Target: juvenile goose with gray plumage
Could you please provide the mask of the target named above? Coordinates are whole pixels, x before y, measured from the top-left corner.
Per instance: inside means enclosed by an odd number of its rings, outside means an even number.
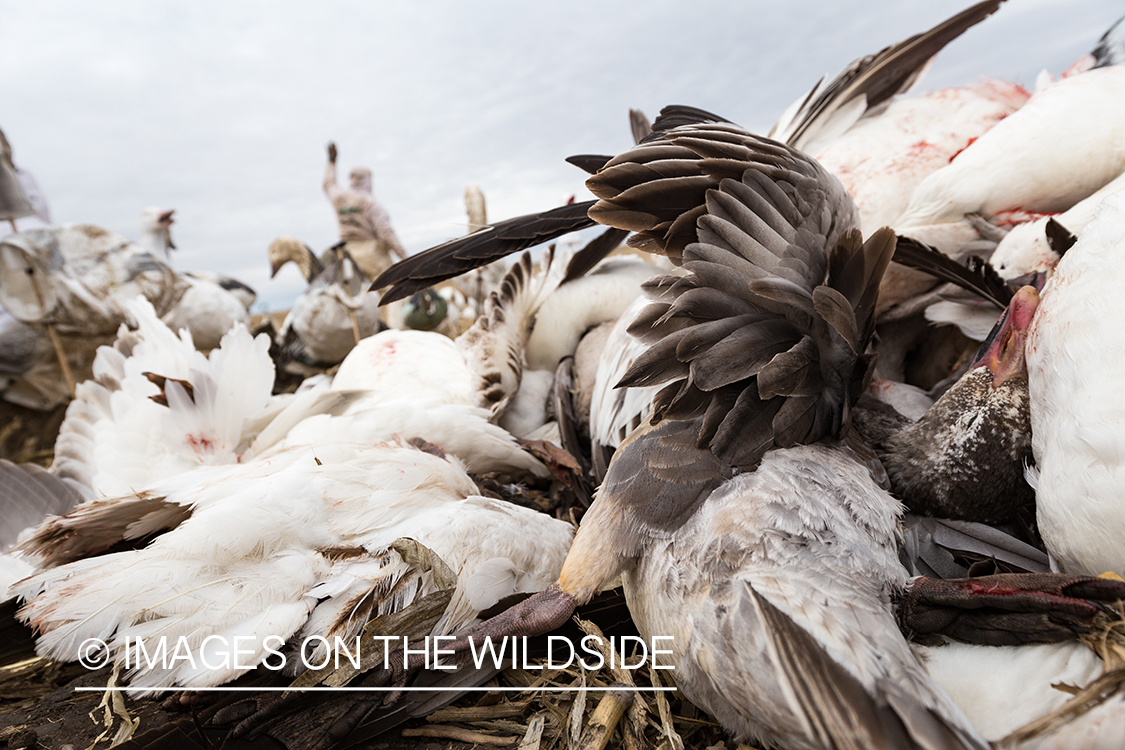
[[[674,635],[672,660],[679,689],[721,721],[735,736],[793,748],[837,746],[984,747],[984,742],[913,657],[891,613],[891,591],[906,586],[908,576],[897,559],[895,530],[901,505],[872,481],[862,448],[846,439],[849,409],[863,389],[878,283],[894,248],[893,234],[879,231],[865,244],[859,235],[855,207],[838,181],[804,155],[697,110],[671,109],[656,122],[654,138],[612,161],[588,183],[600,200],[589,212],[597,220],[640,233],[640,244],[682,263],[687,275],[662,277],[648,285],[655,299],[632,326],[650,345],[623,380],[634,385],[667,383],[656,398],[655,416],[620,447],[555,586],[467,635],[537,631],[565,620],[577,605],[621,574],[635,622],[644,635]]]

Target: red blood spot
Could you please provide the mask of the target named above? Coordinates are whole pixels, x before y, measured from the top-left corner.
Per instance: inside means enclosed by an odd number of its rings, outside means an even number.
[[[951,156],[949,160],[951,162],[963,151],[974,143],[978,138],[978,136],[974,136],[969,139],[965,146],[960,149]]]
[[[991,586],[984,586],[970,581],[964,585],[973,593],[977,594],[995,596],[1005,596],[1026,593],[1009,587]]]
[[[1012,226],[1036,220],[1045,216],[1049,216],[1058,215],[1059,212],[1040,212],[1030,211],[1020,208],[1011,209],[994,213],[989,218],[992,222],[1000,226]]]
[[[187,441],[192,448],[198,453],[207,452],[211,451],[213,446],[213,441],[205,437],[188,434],[187,437]]]
[[[908,155],[912,157],[916,157],[928,150],[936,149],[935,145],[930,143],[925,140],[921,140],[910,145]]]

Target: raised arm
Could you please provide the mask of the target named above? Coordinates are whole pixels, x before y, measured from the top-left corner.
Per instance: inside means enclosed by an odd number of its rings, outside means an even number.
[[[335,202],[336,198],[342,191],[337,182],[336,166],[337,150],[336,146],[334,142],[329,142],[327,149],[328,160],[323,180],[323,189],[329,199]]]

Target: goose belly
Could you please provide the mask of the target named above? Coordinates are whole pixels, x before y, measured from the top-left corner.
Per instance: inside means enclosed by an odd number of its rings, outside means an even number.
[[[1119,323],[1125,304],[1121,291],[1125,269],[1125,193],[1119,193],[1104,202],[1095,221],[1088,226],[1079,242],[1064,256],[1043,295],[1027,344],[1034,456],[1039,473],[1037,495],[1039,525],[1049,552],[1063,571],[1080,574],[1099,574],[1107,570],[1125,571],[1125,441],[1125,394],[1120,387],[1121,373],[1125,372],[1125,331]]]

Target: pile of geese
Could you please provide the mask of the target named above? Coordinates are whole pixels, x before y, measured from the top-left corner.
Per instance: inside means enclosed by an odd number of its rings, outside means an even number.
[[[75,396],[76,373],[89,375],[93,346],[101,342],[112,343],[119,327],[128,320],[127,305],[138,296],[148,300],[169,327],[187,330],[197,348],[208,351],[218,346],[224,333],[236,324],[249,325],[249,310],[257,296],[251,288],[235,279],[210,272],[177,272],[173,267],[170,251],[175,249],[170,233],[174,211],[150,206],[141,213],[140,240],[136,242],[92,224],[59,224],[18,232],[0,238],[0,304],[7,313],[7,325],[0,327],[0,351],[4,356],[4,371],[16,383],[4,383],[3,398],[27,408],[47,411]]]
[[[1121,642],[1097,624],[1122,612],[1124,557],[1125,403],[1115,380],[1125,364],[1125,333],[1114,322],[1125,274],[1125,24],[1119,23],[1067,75],[1032,92],[994,81],[909,98],[899,97],[942,46],[997,10],[1002,0],[986,0],[923,33],[861,59],[796,102],[766,138],[697,108],[669,106],[622,155],[574,157],[596,199],[497,223],[402,261],[374,281],[386,304],[489,262],[598,223],[610,227],[570,258],[518,256],[473,327],[455,340],[430,332],[389,330],[361,339],[332,378],[312,378],[293,394],[274,396],[268,340],[236,326],[207,358],[167,327],[145,301],[129,303],[138,327],[99,351],[93,379],[78,385],[49,471],[3,464],[0,492],[56,514],[24,531],[9,523],[8,582],[42,655],[66,662],[89,637],[104,640],[116,669],[124,669],[126,639],[183,636],[201,657],[209,636],[242,637],[244,659],[261,664],[271,636],[292,644],[310,635],[357,635],[380,616],[438,602],[423,633],[457,636],[442,648],[466,656],[474,637],[550,633],[600,590],[622,582],[632,619],[642,636],[671,636],[675,685],[739,741],[780,748],[1118,747],[1125,732]],[[250,671],[200,663],[134,665],[119,675],[138,694],[222,685]],[[380,696],[319,705],[321,733],[291,746],[341,745],[375,712]],[[394,685],[425,678],[419,654],[355,676],[355,685]],[[285,743],[282,699],[242,720],[232,733],[266,732]],[[958,322],[936,343],[927,319]],[[1052,684],[1094,685],[1073,699]],[[609,255],[627,237],[640,255]]]

